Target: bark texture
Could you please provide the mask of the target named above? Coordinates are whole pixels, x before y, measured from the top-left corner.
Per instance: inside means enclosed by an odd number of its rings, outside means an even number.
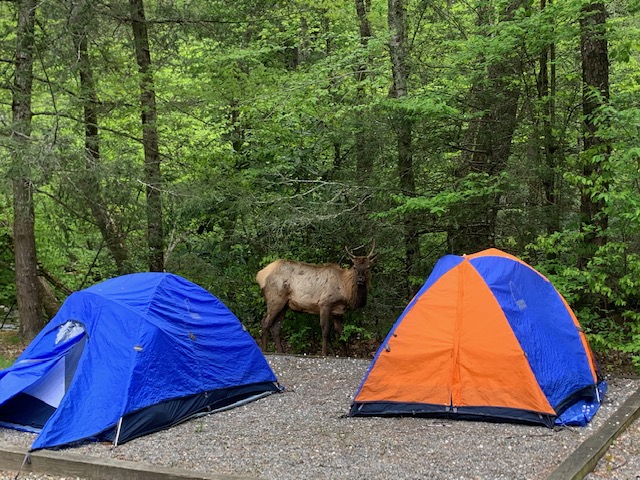
[[[18,20],[14,85],[12,107],[13,130],[12,135],[15,147],[16,175],[13,180],[13,199],[14,213],[13,228],[15,263],[16,295],[20,321],[20,334],[22,338],[30,340],[39,332],[43,325],[38,290],[37,261],[35,237],[35,221],[33,193],[34,188],[30,176],[30,142],[32,114],[31,109],[36,4],[35,0],[18,0]]]
[[[70,23],[80,80],[80,101],[82,105],[85,130],[85,149],[86,171],[80,185],[97,226],[116,265],[118,274],[122,275],[133,271],[130,261],[130,255],[125,242],[125,236],[107,207],[107,203],[104,197],[100,179],[101,158],[100,153],[100,138],[98,120],[98,109],[99,101],[95,86],[88,48],[87,31],[87,16],[91,13],[87,2],[73,3]]]
[[[601,193],[608,190],[608,181],[604,175],[611,149],[607,141],[601,137],[598,131],[602,126],[604,117],[598,115],[598,109],[609,101],[609,73],[608,42],[606,36],[606,10],[603,2],[588,3],[583,7],[581,19],[581,49],[583,92],[583,129],[584,133],[583,174],[596,188],[583,188],[581,199],[581,214],[585,235],[585,251],[578,263],[584,264],[594,251],[606,242],[605,235],[608,224],[608,218],[605,212],[605,203],[602,198],[594,197],[593,193]]]

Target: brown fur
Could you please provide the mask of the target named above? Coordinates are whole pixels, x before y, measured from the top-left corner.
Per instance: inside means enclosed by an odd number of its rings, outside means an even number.
[[[256,277],[266,304],[267,309],[261,323],[262,330],[261,347],[266,351],[268,331],[271,331],[278,353],[284,353],[280,335],[281,325],[287,309],[305,313],[319,315],[322,331],[322,355],[326,356],[328,339],[332,322],[337,337],[342,335],[342,316],[348,308],[354,309],[364,307],[366,303],[370,280],[370,267],[375,257],[372,249],[368,256],[356,256],[349,254],[354,264],[351,268],[345,269],[336,264],[318,265],[294,261],[279,259],[268,265],[257,273]],[[341,353],[346,356],[346,343],[341,341]]]

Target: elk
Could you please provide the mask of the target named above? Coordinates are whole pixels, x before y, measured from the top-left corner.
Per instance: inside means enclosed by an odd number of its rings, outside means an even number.
[[[370,281],[370,267],[376,256],[373,252],[375,247],[375,241],[370,252],[367,256],[356,256],[344,247],[353,263],[351,268],[343,268],[337,264],[318,265],[282,259],[275,260],[257,273],[256,277],[266,304],[266,312],[261,322],[261,350],[266,351],[268,331],[272,334],[278,354],[284,351],[280,336],[281,328],[287,309],[310,314],[319,315],[322,333],[322,355],[326,357],[328,340],[332,323],[335,333],[339,339],[342,334],[342,316],[348,308],[355,309],[365,307]],[[339,340],[342,357],[347,355],[346,342]]]

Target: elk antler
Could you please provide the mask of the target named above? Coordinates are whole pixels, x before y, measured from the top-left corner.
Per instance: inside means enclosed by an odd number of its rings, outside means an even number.
[[[368,255],[369,258],[371,258],[373,254],[375,247],[375,239],[373,239],[372,246],[370,253]]]
[[[368,255],[366,256],[371,260],[377,256],[377,254],[375,255],[373,254],[375,247],[376,243],[375,238],[372,242],[372,247]],[[348,249],[345,245],[345,250],[351,259],[355,259],[357,257]]]

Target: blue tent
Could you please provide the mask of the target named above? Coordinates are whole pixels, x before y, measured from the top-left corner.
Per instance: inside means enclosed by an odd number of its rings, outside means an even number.
[[[111,279],[70,295],[57,314],[30,344],[12,366],[0,372],[0,426],[39,433],[32,445],[31,450],[62,446],[86,440],[112,441],[115,445],[176,424],[194,416],[233,407],[280,390],[275,375],[254,340],[230,310],[206,290],[176,275],[165,273],[136,273]]]

